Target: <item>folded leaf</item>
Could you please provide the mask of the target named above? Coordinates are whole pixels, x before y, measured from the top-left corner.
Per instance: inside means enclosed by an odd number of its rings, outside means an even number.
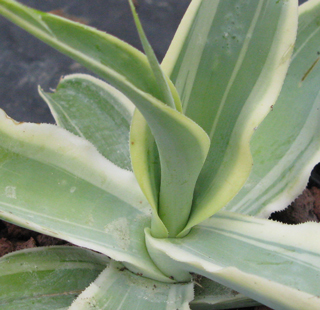
[[[0,308],[3,310],[14,310],[18,309],[29,310],[44,310],[42,309],[55,310],[68,309],[74,299],[93,281],[106,266],[110,260],[107,257],[78,247],[56,246],[52,247],[35,248],[19,251],[6,255],[0,259],[0,285],[1,289],[0,300]]]
[[[39,89],[40,94],[47,103],[58,125],[77,135],[82,137],[91,142],[98,150],[102,155],[121,168],[131,170],[131,163],[129,151],[129,137],[130,125],[135,106],[120,92],[108,84],[89,75],[79,74],[75,74],[63,78],[54,93],[46,93]]]
[[[211,140],[210,151],[196,185],[192,212],[187,229],[207,218],[223,207],[241,188],[249,175],[252,165],[249,143],[254,130],[270,110],[280,91],[288,67],[297,29],[297,11],[298,1],[260,1],[222,0],[202,1],[192,1],[163,62],[162,66],[174,83],[180,95],[185,115],[192,119],[207,132]]]
[[[68,310],[83,310],[96,308],[102,310],[112,310],[116,309],[121,310],[133,309],[146,310],[190,310],[189,303],[193,298],[193,283],[168,284],[148,279],[138,275],[133,274],[127,270],[120,264],[115,262],[111,262],[110,266],[105,269],[101,274],[74,302]]]
[[[106,159],[87,141],[70,133],[63,129],[53,125],[39,124],[16,123],[1,111],[0,118],[0,212],[2,218],[28,228],[69,241],[75,244],[101,252],[115,259],[132,265],[132,269],[164,281],[172,281],[162,275],[150,259],[145,247],[143,227],[150,226],[150,208],[141,191],[134,177],[133,173],[119,168]]]
[[[251,150],[253,155],[254,165],[250,177],[241,191],[229,204],[225,209],[240,213],[267,217],[274,211],[280,210],[288,206],[303,190],[306,186],[312,169],[320,161],[320,94],[319,90],[320,78],[319,46],[320,34],[320,29],[318,21],[320,17],[320,4],[318,0],[305,2],[300,8],[298,36],[289,70],[276,105],[256,131],[251,142]]]
[[[293,226],[229,212],[220,211],[212,217],[193,228],[189,234],[182,239],[155,239],[147,235],[148,250],[152,249],[154,256],[163,265],[157,264],[166,273],[170,272],[174,277],[189,272],[200,274],[235,290],[274,309],[297,310],[303,309],[316,310],[320,308],[320,289],[318,283],[320,275],[320,246],[316,237],[319,231],[319,223],[307,223]]]

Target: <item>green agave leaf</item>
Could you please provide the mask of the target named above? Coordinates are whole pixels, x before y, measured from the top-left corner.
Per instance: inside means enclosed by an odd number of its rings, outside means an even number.
[[[134,309],[145,310],[153,309],[156,310],[186,310],[190,309],[188,304],[193,298],[193,283],[167,284],[145,278],[141,276],[135,275],[128,271],[120,263],[112,262],[101,274],[73,303],[69,310],[80,310],[91,309],[112,310],[116,309],[121,310]]]
[[[138,33],[144,50],[148,59],[151,68],[157,81],[163,97],[162,101],[175,110],[176,103],[175,105],[174,99],[167,81],[165,76],[159,64],[151,46],[148,41],[145,34],[133,3],[132,0],[129,0],[130,7],[132,12]],[[176,98],[180,99],[178,96]]]
[[[276,105],[255,133],[251,142],[251,150],[253,155],[254,165],[250,176],[244,187],[234,199],[227,205],[226,210],[247,214],[268,217],[272,212],[286,207],[300,194],[307,184],[310,173],[314,166],[320,161],[320,94],[319,90],[320,78],[319,53],[320,29],[319,25],[320,11],[320,2],[316,0],[306,2],[300,8],[298,36],[289,70],[284,84]]]
[[[108,84],[89,75],[79,74],[75,74],[63,78],[54,93],[46,93],[39,89],[39,93],[49,106],[54,117],[58,125],[66,129],[74,134],[84,138],[92,143],[102,155],[121,168],[131,170],[131,163],[129,151],[129,136],[130,126],[134,109],[135,108],[131,101],[120,92]]]
[[[1,111],[0,118],[0,217],[25,227],[56,237],[67,240],[73,243],[105,254],[115,259],[130,264],[132,270],[136,270],[161,281],[172,281],[161,274],[148,255],[145,245],[143,228],[150,226],[150,208],[136,181],[132,172],[121,169],[107,160],[87,141],[70,133],[63,129],[56,126],[44,124],[19,124],[10,119]]]
[[[185,116],[163,104],[158,98],[162,99],[154,77],[148,82],[151,73],[145,58],[138,51],[119,40],[89,27],[52,15],[43,13],[30,9],[11,0],[0,0],[0,13],[45,42],[78,61],[101,76],[106,79],[126,95],[136,106],[141,112],[149,125],[154,136],[159,150],[161,165],[161,182],[158,214],[168,229],[170,236],[175,236],[183,229],[189,216],[195,183],[207,154],[207,150],[210,142],[205,132],[196,124]],[[176,222],[177,213],[180,221]]]
[[[307,223],[293,226],[233,213],[221,211],[214,216],[193,228],[189,234],[182,239],[155,239],[147,235],[148,248],[152,249],[153,254],[162,265],[158,264],[165,272],[179,275],[190,271],[202,275],[229,287],[274,309],[292,310],[297,309],[317,310],[320,306],[320,291],[318,283],[320,275],[320,246],[316,237],[319,232],[319,223]]]
[[[150,129],[142,114],[136,109],[133,116],[130,133],[130,150],[132,161],[132,165],[138,182],[143,192],[147,198],[153,210],[151,227],[154,235],[161,237],[167,237],[169,233],[158,214],[158,207],[161,175],[158,149]]]
[[[211,280],[207,278],[197,275],[195,281],[195,297],[190,304],[192,310],[199,310],[230,309],[235,309],[239,308],[257,306],[261,304],[229,288]]]
[[[141,52],[122,41],[110,35],[79,23],[50,14],[31,9],[13,0],[0,0],[0,13],[7,18],[43,41],[81,63],[102,77],[107,79],[115,86],[120,89],[125,88],[125,84],[130,87],[136,88],[151,94],[157,98],[161,98],[160,91],[152,71],[145,56]]]
[[[57,310],[68,309],[74,299],[96,278],[109,262],[108,257],[81,248],[64,246],[56,247],[36,248],[19,251],[5,256],[0,259],[0,285],[1,289],[0,300],[0,308],[3,310],[14,310],[18,309],[29,310],[34,310],[53,309]]]
[[[219,0],[203,1],[199,0],[192,2],[162,64],[164,70],[175,84],[183,104],[183,112],[207,132],[211,140],[210,150],[196,186],[192,212],[187,229],[207,218],[223,207],[240,190],[248,176],[252,167],[252,159],[250,154],[249,143],[254,130],[270,110],[278,95],[289,64],[297,27],[297,11],[298,1],[254,1]]]
[[[159,215],[169,232],[169,236],[176,236],[186,225],[190,212],[193,195],[193,190],[199,173],[206,157],[210,142],[206,133],[196,124],[191,120],[180,113],[162,104],[158,104],[154,101],[148,108],[147,115],[142,112],[148,123],[155,138],[159,152],[161,167],[161,177],[158,210]],[[140,145],[141,137],[132,133],[130,137],[130,144],[132,159],[134,163],[134,156],[140,156],[139,152],[134,150],[136,143],[136,137],[139,150],[141,149]],[[143,191],[147,185],[144,182],[146,170],[135,169],[135,165],[133,165],[133,169],[141,186]],[[158,200],[148,193],[155,194],[152,191],[144,191],[151,205],[155,210],[154,202]],[[152,233],[159,236],[157,230]]]

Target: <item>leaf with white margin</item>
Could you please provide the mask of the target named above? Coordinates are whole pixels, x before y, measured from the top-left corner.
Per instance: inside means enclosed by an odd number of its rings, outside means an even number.
[[[170,77],[179,92],[183,107],[184,114],[192,119],[207,132],[211,140],[210,151],[196,185],[192,212],[187,229],[207,218],[226,205],[242,187],[250,173],[252,166],[252,160],[250,152],[250,140],[254,130],[267,114],[278,96],[288,67],[297,29],[297,13],[298,1],[273,0],[269,1],[213,0],[193,0],[175,36],[162,65],[164,70]]]
[[[251,149],[254,161],[253,169],[249,178],[243,188],[233,200],[226,206],[225,210],[264,217],[268,217],[272,212],[286,208],[303,190],[306,186],[312,169],[320,160],[320,93],[319,89],[320,79],[319,45],[320,37],[320,29],[318,21],[320,17],[320,1],[313,0],[307,2],[300,7],[298,35],[288,74],[277,102],[273,109],[258,128],[251,142]]]
[[[54,15],[40,12],[29,8],[11,0],[0,0],[0,14],[1,14],[43,41],[74,59],[93,71],[112,84],[131,100],[144,116],[154,136],[159,150],[161,165],[161,180],[159,206],[158,213],[168,230],[170,236],[176,236],[185,226],[189,217],[195,184],[206,157],[210,142],[208,137],[201,127],[182,114],[170,108],[161,101],[162,97],[149,65],[145,56],[137,50],[118,39],[97,30]]]
[[[74,134],[84,138],[92,143],[104,157],[123,169],[132,170],[129,149],[129,134],[132,117],[135,107],[131,101],[115,88],[100,80],[89,75],[83,74],[74,74],[65,77],[61,80],[54,93],[45,92],[39,87],[39,93],[48,105],[58,125],[66,129]]]
[[[181,239],[154,239],[147,231],[146,240],[150,255],[165,274],[169,274],[176,278],[186,275],[190,272],[200,274],[235,290],[272,308],[287,310],[301,309],[316,310],[320,308],[320,290],[319,286],[320,270],[320,245],[316,236],[319,236],[320,227],[318,223],[306,223],[298,225],[289,225],[239,214],[220,211],[212,217],[193,228],[187,236]]]
[[[190,310],[189,303],[193,298],[193,283],[184,283],[168,284],[145,278],[127,271],[121,264],[111,261],[110,265],[106,268],[94,282],[74,301],[69,310],[87,310],[91,309],[110,310],[128,310],[126,309],[135,310]]]
[[[73,243],[105,254],[116,260],[125,262],[131,266],[131,270],[136,270],[161,281],[172,281],[161,274],[148,255],[145,245],[143,227],[150,227],[150,207],[139,187],[132,172],[121,169],[107,160],[87,141],[70,133],[64,129],[53,125],[44,124],[16,123],[0,111],[0,217],[18,225],[69,241]]]
[[[17,309],[30,310],[41,310],[45,309],[56,310],[68,309],[72,302],[105,268],[109,262],[109,258],[103,255],[84,249],[76,247],[60,246],[42,247],[23,250],[8,254],[4,256],[0,259],[0,285],[1,289],[0,300],[0,308],[3,310],[13,310]]]
[[[133,47],[121,40],[113,36],[89,26],[69,20],[53,14],[47,13],[32,9],[13,0],[0,0],[0,14],[7,18],[36,37],[82,64],[110,82],[121,91],[122,87],[140,90],[151,94],[160,100],[161,94],[157,82],[147,60],[146,56],[137,49]]]

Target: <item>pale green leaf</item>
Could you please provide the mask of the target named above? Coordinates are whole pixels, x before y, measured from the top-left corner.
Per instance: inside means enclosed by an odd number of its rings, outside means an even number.
[[[236,309],[244,307],[249,307],[261,305],[259,303],[229,288],[202,276],[196,275],[195,278],[195,298],[190,304],[191,310],[200,310],[231,309]]]
[[[211,146],[206,162],[200,175],[195,190],[192,214],[187,229],[207,218],[225,205],[241,188],[249,175],[252,165],[249,143],[254,130],[270,110],[280,91],[287,69],[296,34],[298,1],[281,1],[276,0],[264,1],[219,0],[203,1],[193,1],[181,24],[162,65],[166,73],[170,75],[180,95],[185,115],[192,119],[207,132],[211,140]]]
[[[320,4],[319,0],[307,1],[300,8],[298,36],[289,70],[277,103],[267,117],[259,127],[252,139],[251,146],[254,162],[253,170],[246,184],[236,197],[227,205],[226,209],[246,214],[268,217],[271,212],[285,208],[300,194],[306,186],[312,169],[320,160],[320,74],[319,50],[320,32],[319,22],[320,14]]]
[[[127,87],[135,88],[151,94],[157,98],[161,98],[160,91],[157,85],[157,82],[145,56],[141,52],[117,38],[88,26],[65,19],[56,15],[45,13],[29,8],[12,0],[0,0],[0,14],[1,14],[19,26],[53,47],[73,58],[112,83],[115,86],[120,89]]]
[[[132,172],[121,169],[107,160],[88,142],[82,138],[76,136],[57,126],[45,124],[16,123],[1,111],[0,121],[0,217],[19,225],[56,237],[67,240],[73,243],[105,254],[115,259],[132,265],[132,269],[142,270],[151,277],[159,278],[164,281],[171,281],[161,274],[150,259],[145,247],[143,228],[150,226],[150,208],[138,185]]]
[[[170,272],[174,277],[189,272],[200,274],[235,290],[274,309],[291,310],[299,310],[303,309],[316,310],[320,308],[320,290],[319,286],[320,270],[320,245],[316,237],[319,233],[319,223],[306,223],[298,225],[288,225],[229,212],[220,212],[193,228],[189,234],[182,239],[155,239],[147,234],[147,241],[149,252],[151,248],[157,260],[157,264],[166,273]]]
[[[158,83],[161,93],[162,97],[162,101],[175,110],[176,105],[168,83],[166,78],[159,64],[155,54],[152,48],[147,39],[136,11],[134,3],[130,0],[129,2],[132,13],[139,36],[144,50],[149,62],[151,68]]]
[[[0,13],[45,42],[78,61],[101,76],[106,79],[121,91],[133,102],[143,115],[151,129],[159,150],[161,166],[161,179],[159,205],[159,215],[169,231],[169,236],[175,236],[183,229],[189,216],[195,183],[207,154],[208,147],[210,142],[205,132],[193,121],[167,106],[157,98],[161,98],[157,84],[154,79],[153,74],[144,57],[138,51],[119,40],[89,27],[52,15],[35,11],[10,0],[0,0]],[[179,219],[176,223],[177,215],[179,215]]]
[[[193,283],[187,283],[167,284],[149,279],[133,274],[118,263],[112,262],[101,274],[73,303],[69,310],[87,310],[91,309],[110,310],[151,310],[189,310],[189,303],[193,298]]]
[[[161,167],[161,177],[158,212],[159,215],[169,232],[169,236],[176,236],[186,225],[190,212],[193,195],[193,191],[197,178],[207,154],[210,142],[205,132],[195,123],[180,113],[164,105],[155,104],[148,106],[148,116],[144,115],[147,120],[157,144],[159,152]],[[134,134],[131,134],[130,141],[131,152],[134,164],[134,156],[139,156],[139,153],[134,150],[136,142]],[[145,171],[136,169],[133,163],[133,168],[139,183],[143,183]],[[144,183],[140,186],[144,191]],[[137,136],[138,143],[141,137]],[[151,205],[152,200],[148,199]]]
[[[1,310],[15,310],[19,309],[28,310],[57,310],[68,309],[72,302],[100,273],[105,268],[109,261],[108,257],[78,247],[58,246],[23,250],[8,254],[0,259],[0,306]]]
[[[60,82],[56,90],[52,93],[46,93],[39,89],[40,94],[47,103],[58,125],[79,136],[84,138],[92,143],[102,155],[121,168],[131,170],[131,163],[129,151],[129,136],[130,126],[134,109],[135,108],[128,98],[111,86],[91,76],[82,74],[74,74],[63,78]]]
[[[138,182],[142,190],[149,202],[153,210],[152,215],[152,223],[151,225],[154,236],[164,237],[168,236],[168,231],[158,214],[158,207],[161,175],[160,168],[160,162],[158,150],[153,136],[150,129],[141,113],[136,108],[132,121],[130,133],[130,150],[132,161],[132,165]]]

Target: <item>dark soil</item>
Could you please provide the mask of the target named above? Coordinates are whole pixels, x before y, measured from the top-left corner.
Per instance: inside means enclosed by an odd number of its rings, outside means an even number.
[[[4,221],[0,221],[0,257],[11,252],[23,249],[44,246],[60,245],[69,244],[68,242],[55,238],[45,235],[8,223]]]

